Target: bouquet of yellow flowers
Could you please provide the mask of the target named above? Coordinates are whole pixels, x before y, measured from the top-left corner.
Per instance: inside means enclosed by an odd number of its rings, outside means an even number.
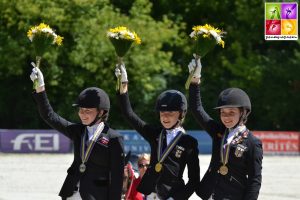
[[[213,27],[213,26],[206,24],[203,26],[195,26],[191,29],[193,30],[190,36],[194,41],[195,46],[194,47],[195,55],[195,59],[197,60],[204,57],[208,52],[214,48],[216,44],[218,44],[224,48],[225,44],[225,43],[222,39],[222,38],[225,33],[225,32]],[[191,72],[186,82],[185,87],[187,89],[188,89],[194,72],[198,66],[197,65],[195,70]],[[197,64],[197,62],[196,61],[196,66]]]
[[[109,29],[107,32],[107,36],[113,45],[115,49],[116,53],[118,57],[118,68],[123,62],[123,58],[130,48],[132,44],[132,43],[141,44],[141,40],[135,32],[130,31],[127,27],[121,26],[118,27]],[[120,76],[119,76],[117,81],[116,90],[119,90],[121,85],[120,80]]]
[[[58,35],[51,29],[49,25],[42,23],[41,23],[37,26],[35,26],[31,27],[27,33],[27,35],[29,39],[32,43],[33,44],[36,56],[36,67],[39,67],[41,59],[44,54],[51,45],[58,45],[58,46],[62,45],[63,37],[62,37]],[[35,85],[37,83],[34,83],[34,87]]]

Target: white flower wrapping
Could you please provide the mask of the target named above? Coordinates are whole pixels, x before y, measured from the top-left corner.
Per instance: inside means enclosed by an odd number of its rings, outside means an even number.
[[[54,31],[50,28],[43,28],[42,30],[41,28],[41,32],[50,34],[52,35],[54,39],[53,40],[53,44],[55,43],[56,39],[58,36],[58,35],[54,33]],[[36,33],[37,34],[40,30],[36,29],[34,29],[32,30],[32,34],[33,35],[29,36],[29,41],[30,39],[31,43],[34,37]]]
[[[217,42],[218,43],[222,40],[220,35],[216,32],[213,30],[209,30],[202,28],[201,27],[200,31],[193,31],[190,35],[191,38],[193,38],[197,35],[200,35],[204,33],[204,34],[208,34],[208,33],[212,35],[215,39]]]
[[[118,39],[122,38],[120,39],[127,39],[128,37],[129,36],[133,41],[135,38],[134,34],[128,31],[124,31],[126,30],[122,31],[121,31],[117,33],[109,32],[108,31],[107,36],[113,38]]]

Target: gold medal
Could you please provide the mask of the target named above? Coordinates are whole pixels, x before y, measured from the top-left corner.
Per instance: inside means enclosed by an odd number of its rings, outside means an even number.
[[[222,165],[219,169],[220,174],[222,175],[226,175],[228,172],[228,167],[224,165]]]
[[[155,167],[155,171],[159,173],[162,169],[162,164],[160,162],[156,164]]]

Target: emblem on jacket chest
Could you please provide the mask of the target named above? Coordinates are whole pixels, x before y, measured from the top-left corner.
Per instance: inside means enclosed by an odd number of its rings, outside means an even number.
[[[238,157],[242,157],[244,152],[246,151],[247,147],[242,144],[238,144],[235,150],[235,156]]]
[[[185,149],[184,147],[180,146],[177,145],[176,148],[175,156],[176,158],[180,158],[181,157],[183,152]]]
[[[104,137],[104,136],[100,138],[99,138],[97,142],[99,144],[105,147],[108,147],[108,144],[110,140],[108,137]]]

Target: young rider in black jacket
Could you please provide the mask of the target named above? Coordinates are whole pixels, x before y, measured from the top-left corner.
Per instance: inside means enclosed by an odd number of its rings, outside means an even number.
[[[197,65],[192,82],[189,89],[189,102],[191,111],[195,118],[197,123],[212,137],[212,158],[208,170],[202,179],[199,187],[196,192],[202,199],[225,200],[257,200],[261,184],[262,174],[261,176],[263,152],[261,141],[257,138],[247,129],[246,124],[247,118],[251,111],[251,103],[247,94],[242,90],[238,88],[230,88],[226,89],[220,93],[216,109],[220,115],[221,123],[211,118],[204,109],[202,104],[200,92],[201,64],[199,58]],[[197,60],[193,59],[189,66],[189,72],[195,69]]]
[[[198,154],[198,144],[196,139],[186,134],[182,125],[187,109],[187,101],[184,95],[180,92],[176,90],[168,90],[160,94],[157,100],[155,109],[159,113],[161,126],[150,125],[134,113],[131,106],[128,93],[128,83],[125,65],[121,65],[121,70],[116,69],[116,76],[121,75],[122,84],[120,93],[118,96],[121,106],[121,110],[129,124],[148,141],[151,147],[151,159],[150,164],[137,189],[140,192],[146,195],[156,196],[162,200],[168,199],[185,200],[191,196],[199,182],[200,178]],[[189,181],[185,184],[182,175],[187,165]]]

